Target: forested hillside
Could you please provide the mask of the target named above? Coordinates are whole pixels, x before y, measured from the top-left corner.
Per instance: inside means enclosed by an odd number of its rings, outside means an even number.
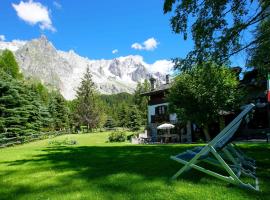
[[[65,101],[58,91],[50,91],[37,80],[27,79],[29,80],[24,79],[22,74],[19,72],[19,68],[12,53],[6,50],[0,55],[0,101],[0,133],[5,134],[6,137],[11,137],[38,133],[36,132],[42,131],[61,130],[68,127],[68,112]]]
[[[147,109],[148,97],[141,96],[141,93],[148,91],[150,88],[149,82],[145,80],[143,83],[138,83],[134,94],[122,93],[110,95],[101,95],[100,97],[105,109],[105,111],[109,121],[109,125],[114,124],[115,126],[126,127],[130,128],[134,126],[135,127],[143,125],[146,125],[147,115]]]
[[[120,110],[125,109],[127,109],[129,106],[134,105],[134,97],[132,94],[126,93],[118,93],[120,94],[105,95],[101,95],[100,97],[102,102],[103,102],[106,114],[109,116],[117,123],[119,122],[119,116]]]
[[[92,76],[89,70],[87,70],[77,91],[76,99],[72,101],[66,101],[60,92],[52,88],[48,88],[42,84],[39,80],[33,79],[26,79],[20,71],[17,63],[11,51],[5,50],[0,55],[0,130],[1,138],[6,138],[29,135],[37,134],[41,132],[59,131],[74,132],[80,131],[83,125],[88,130],[105,127],[114,127],[119,126],[129,128],[133,130],[137,130],[143,125],[145,125],[145,117],[147,106],[147,101],[146,97],[142,97],[140,93],[148,89],[150,84],[146,81],[142,84],[138,84],[137,88],[134,95],[126,93],[122,93],[111,95],[102,95],[98,92],[92,80]]]

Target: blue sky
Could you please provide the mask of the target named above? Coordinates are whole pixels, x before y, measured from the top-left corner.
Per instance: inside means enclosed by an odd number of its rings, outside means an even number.
[[[142,55],[147,63],[151,63],[163,59],[169,59],[175,57],[184,57],[192,48],[193,44],[191,40],[184,41],[181,35],[177,35],[172,33],[169,22],[170,15],[164,15],[162,10],[163,4],[163,0],[136,0],[132,1],[126,0],[92,0],[88,1],[84,0],[22,0],[2,0],[0,3],[0,35],[5,36],[5,41],[10,41],[14,39],[27,40],[39,37],[43,32],[57,48],[66,51],[72,49],[82,56],[86,56],[92,59],[110,59],[116,57],[130,55]],[[234,65],[242,65],[243,61],[244,55],[240,55],[233,60]],[[27,6],[31,5],[35,5],[28,10]],[[38,7],[40,12],[34,11]]]

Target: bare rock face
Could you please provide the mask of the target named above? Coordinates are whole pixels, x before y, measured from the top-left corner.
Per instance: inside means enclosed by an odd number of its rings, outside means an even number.
[[[39,79],[46,84],[54,86],[62,91],[65,87],[64,83],[67,74],[72,74],[73,70],[72,66],[66,60],[59,56],[57,51],[51,43],[47,39],[45,36],[41,36],[41,38],[32,40],[33,41],[28,42],[23,46],[16,51],[15,54],[18,63],[23,73],[27,77],[34,77]]]
[[[14,52],[19,65],[22,71],[26,77],[32,77],[37,78],[47,85],[60,89],[63,96],[67,99],[74,99],[78,86],[88,66],[92,74],[93,80],[97,88],[101,93],[108,94],[123,92],[132,93],[136,87],[137,83],[149,78],[150,76],[154,76],[161,80],[165,80],[165,72],[162,73],[152,69],[159,65],[159,63],[165,64],[168,68],[172,68],[173,64],[168,61],[158,61],[152,65],[144,62],[142,56],[129,56],[116,58],[112,60],[92,60],[80,56],[73,51],[65,52],[56,49],[50,41],[43,35],[40,38],[27,41],[0,42],[0,50],[6,48],[11,50]]]

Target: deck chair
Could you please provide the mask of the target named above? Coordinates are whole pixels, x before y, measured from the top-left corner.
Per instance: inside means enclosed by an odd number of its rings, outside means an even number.
[[[244,121],[249,119],[249,114],[252,110],[254,108],[254,104],[248,104],[244,109],[233,121],[229,124],[211,141],[207,145],[188,150],[175,156],[171,156],[170,158],[184,165],[171,179],[175,179],[185,172],[192,168],[200,171],[232,184],[245,188],[248,188],[254,190],[259,190],[258,180],[256,176],[256,164],[254,159],[248,157],[232,143],[233,137],[241,125]],[[199,165],[202,161],[203,162],[213,165],[222,169],[228,175],[225,175],[222,173],[211,170]],[[245,183],[242,179],[244,175],[247,178],[252,180],[253,184],[249,183]]]

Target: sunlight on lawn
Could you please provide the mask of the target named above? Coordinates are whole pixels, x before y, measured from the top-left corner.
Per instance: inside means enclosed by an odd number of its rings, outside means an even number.
[[[270,163],[268,155],[270,150],[269,145],[261,144],[256,145],[248,144],[241,144],[241,147],[249,154],[257,159],[259,167],[257,170],[261,185],[260,185],[262,192],[255,192],[238,188],[193,170],[189,172],[182,178],[174,182],[170,181],[170,177],[182,166],[169,159],[170,155],[176,154],[194,145],[132,145],[128,142],[120,143],[110,143],[106,142],[109,133],[86,134],[62,136],[53,139],[61,141],[67,138],[71,140],[75,140],[79,143],[75,145],[50,145],[48,140],[39,141],[23,145],[0,150],[0,199],[95,199],[218,199],[252,199],[269,199],[270,195],[269,183],[270,179],[269,173]]]

